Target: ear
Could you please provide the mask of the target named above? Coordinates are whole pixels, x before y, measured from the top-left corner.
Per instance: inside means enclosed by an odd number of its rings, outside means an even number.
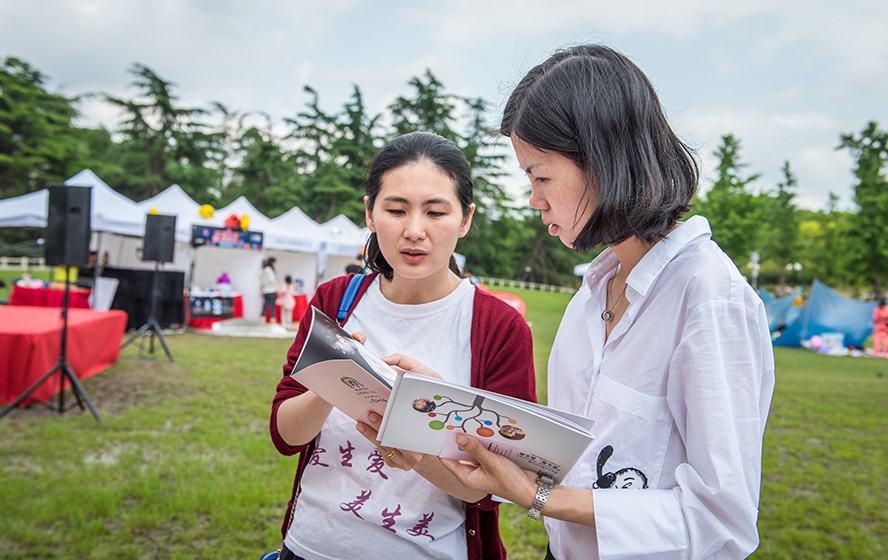
[[[473,216],[476,206],[473,202],[470,207],[469,213],[463,219],[459,232],[459,237],[462,238],[467,234],[471,226]]]
[[[368,228],[371,232],[376,233],[376,229],[375,224],[372,217],[372,214],[368,206],[369,197],[365,196],[363,200],[365,208],[365,222]]]

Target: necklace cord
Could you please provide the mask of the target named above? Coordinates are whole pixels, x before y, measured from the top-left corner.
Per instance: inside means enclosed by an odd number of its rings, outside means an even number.
[[[626,291],[627,283],[624,283],[624,286],[620,293],[612,304],[608,304],[607,300],[610,293],[614,277],[611,277],[608,283],[606,294],[606,303],[607,307],[601,312],[601,318],[606,322],[611,322],[614,316],[613,311],[617,303]]]

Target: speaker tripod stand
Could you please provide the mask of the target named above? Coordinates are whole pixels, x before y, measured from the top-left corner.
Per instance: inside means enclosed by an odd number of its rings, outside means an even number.
[[[136,331],[121,347],[122,350],[135,340],[141,338],[139,346],[139,357],[144,359],[148,357],[145,352],[145,337],[148,338],[148,354],[153,355],[156,350],[154,342],[155,335],[171,362],[175,362],[174,358],[164,339],[159,323],[156,319],[158,302],[161,298],[159,296],[159,262],[155,262],[155,268],[152,282],[153,282],[151,306],[149,312],[149,316],[145,324]]]
[[[84,410],[84,402],[88,406],[91,412],[98,422],[102,425],[102,419],[92,404],[87,394],[67,360],[67,333],[70,285],[69,267],[65,266],[65,290],[63,298],[63,306],[61,311],[62,325],[60,348],[60,355],[55,366],[45,374],[14,401],[0,412],[0,418],[5,416],[27,398],[54,374],[58,373],[59,378],[58,409],[59,414],[65,413],[64,398],[64,388],[65,380],[69,381],[74,395],[80,408]]]

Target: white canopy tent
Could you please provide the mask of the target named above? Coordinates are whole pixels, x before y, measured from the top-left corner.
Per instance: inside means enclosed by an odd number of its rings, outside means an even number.
[[[134,202],[113,190],[87,168],[64,182],[65,185],[91,187],[91,227],[94,232],[110,232],[128,235],[142,235],[145,219]],[[49,196],[47,189],[9,199],[0,200],[0,227],[26,227],[45,228],[47,219]]]
[[[276,262],[275,267],[279,284],[287,274],[303,283],[303,292],[312,295],[316,287],[318,255],[324,240],[304,228],[290,228],[263,215],[244,197],[239,197],[229,205],[216,211],[212,220],[219,225],[233,214],[239,217],[248,216],[248,230],[263,233],[264,253],[239,249],[237,255],[230,249],[215,247],[200,247],[195,252],[195,285],[202,285],[213,282],[224,271],[232,279],[232,288],[242,293],[245,318],[260,317],[262,306],[260,281],[261,265],[264,258],[275,256]]]
[[[46,226],[46,220],[48,205],[48,191],[44,189],[39,191],[8,199],[0,200],[0,227],[25,227],[42,228]]]
[[[356,256],[362,253],[370,234],[368,228],[360,228],[344,215],[340,214],[330,220],[320,224],[320,228],[326,232],[330,240],[327,244],[327,265],[320,281],[326,281],[344,274],[345,267],[353,261]]]
[[[275,229],[291,236],[301,236],[305,245],[299,248],[292,247],[291,251],[301,249],[305,252],[297,253],[293,256],[282,254],[270,246],[269,254],[273,255],[279,260],[276,266],[279,276],[291,275],[295,279],[303,280],[304,285],[303,289],[305,293],[312,294],[323,277],[325,271],[328,267],[326,250],[329,236],[326,231],[300,209],[296,207],[271,220]]]
[[[176,240],[190,244],[191,236],[191,226],[194,218],[199,217],[199,209],[201,205],[196,202],[175,183],[162,192],[136,205],[146,214],[153,209],[160,214],[177,216],[176,231]]]
[[[135,204],[145,216],[153,210],[162,215],[173,215],[177,216],[175,234],[174,261],[165,265],[168,269],[184,271],[186,275],[186,283],[190,282],[193,249],[191,245],[191,227],[195,217],[199,217],[198,213],[200,205],[196,202],[176,184],[174,184],[155,196]],[[145,268],[145,265],[154,266],[150,263],[145,263],[137,258],[138,262],[128,263],[129,268]],[[140,248],[142,241],[141,237],[133,242]]]
[[[299,209],[294,208],[273,220],[266,217],[242,196],[224,208],[216,210],[212,218],[203,218],[199,213],[200,204],[192,199],[177,185],[173,185],[151,199],[136,203],[112,189],[90,170],[86,169],[67,180],[64,184],[92,187],[91,223],[92,229],[91,248],[112,267],[134,269],[154,269],[155,263],[140,260],[147,214],[153,209],[162,214],[176,216],[176,243],[173,262],[163,264],[164,270],[184,271],[187,285],[206,287],[214,284],[223,271],[232,279],[232,289],[243,294],[245,318],[257,318],[261,310],[261,297],[259,285],[261,263],[267,255],[277,258],[276,268],[280,282],[287,274],[302,281],[305,294],[312,295],[320,279],[325,280],[342,274],[345,266],[360,250],[366,239],[366,233],[343,216],[338,216],[321,227]],[[191,247],[192,225],[224,227],[224,220],[232,214],[249,219],[248,230],[263,233],[264,251],[215,247]],[[0,227],[45,227],[48,210],[48,191],[43,190],[0,202]]]
[[[298,207],[294,207],[283,214],[271,220],[274,229],[281,235],[286,235],[292,239],[300,239],[299,245],[294,245],[290,242],[289,247],[295,250],[319,253],[328,240],[328,236],[318,223],[313,220]],[[275,248],[286,248],[275,243]]]
[[[107,232],[141,237],[144,233],[145,221],[145,216],[133,201],[112,189],[90,170],[86,169],[66,180],[65,184],[71,186],[92,186],[91,216],[91,227],[93,231]]]
[[[303,281],[305,293],[312,294],[316,286],[318,254],[323,244],[323,235],[304,234],[306,227],[291,231],[267,218],[244,197],[240,197],[224,208],[215,210],[211,218],[202,217],[199,212],[201,205],[188,196],[178,185],[173,185],[154,197],[136,204],[143,216],[152,210],[162,214],[177,216],[174,261],[164,266],[172,269],[185,271],[187,285],[206,289],[212,287],[224,272],[230,279],[232,291],[240,293],[243,299],[244,317],[257,319],[261,314],[262,301],[260,287],[261,264],[266,257],[273,256],[277,259],[276,268],[280,282],[288,274]],[[192,226],[224,227],[225,220],[233,214],[240,218],[246,215],[248,219],[248,230],[263,233],[264,251],[210,246],[192,247]],[[143,230],[138,238],[115,238],[116,247],[120,252],[136,255],[142,243]],[[129,268],[153,267],[153,263],[143,263],[136,256],[125,264]]]
[[[154,197],[138,203],[133,203],[137,210],[139,229],[130,229],[128,234],[116,230],[110,235],[104,234],[93,238],[102,259],[107,251],[107,261],[109,266],[128,269],[149,270],[154,268],[155,263],[151,261],[142,261],[141,255],[146,217],[151,210],[156,210],[160,214],[177,216],[173,263],[163,263],[163,270],[184,272],[186,276],[186,284],[189,280],[192,251],[190,244],[191,232],[190,223],[182,217],[197,213],[198,204],[191,199],[178,185],[173,185]]]
[[[89,169],[85,169],[64,182],[65,185],[91,187],[91,249],[101,254],[107,252],[109,257],[109,266],[128,267],[135,263],[142,263],[138,258],[138,251],[144,231],[145,215],[133,201],[113,190]],[[0,227],[23,227],[46,228],[49,198],[48,190],[43,190],[0,201]],[[138,237],[139,243],[128,242]]]

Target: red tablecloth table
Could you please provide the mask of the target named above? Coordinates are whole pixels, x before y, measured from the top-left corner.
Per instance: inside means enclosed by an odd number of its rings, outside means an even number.
[[[59,289],[46,287],[34,288],[13,285],[10,297],[9,305],[20,306],[49,307],[62,307],[65,289]],[[69,292],[69,308],[89,309],[89,296],[92,291],[79,288],[71,288]]]
[[[307,309],[308,303],[308,299],[306,295],[302,294],[295,294],[295,306],[292,315],[292,321],[294,324],[299,322]],[[281,323],[282,311],[281,306],[276,304],[275,309],[275,322]],[[266,312],[266,320],[269,319],[270,312]]]
[[[56,365],[60,352],[62,322],[59,309],[18,306],[0,306],[0,405],[8,405]],[[69,309],[68,315],[67,360],[78,379],[84,379],[101,371],[114,364],[119,359],[120,349],[127,322],[127,313],[117,310],[104,312],[80,309]],[[35,390],[20,406],[41,402],[48,402],[59,389],[60,375],[55,374]],[[66,380],[65,387],[71,386]]]
[[[228,319],[243,317],[243,299],[241,295],[231,296],[232,300],[232,308],[233,314],[229,316],[211,317],[213,316],[197,317],[193,317],[189,312],[189,295],[185,295],[185,300],[187,323],[188,326],[196,329],[211,329],[213,323]]]

